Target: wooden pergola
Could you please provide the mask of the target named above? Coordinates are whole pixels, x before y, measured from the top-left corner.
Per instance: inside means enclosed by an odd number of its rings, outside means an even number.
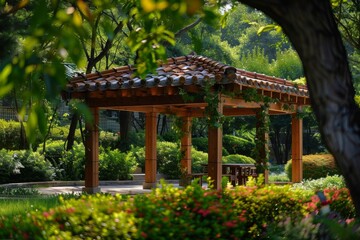
[[[86,140],[85,191],[91,193],[100,192],[99,183],[99,110],[104,109],[137,112],[142,112],[146,114],[145,169],[145,181],[143,185],[144,189],[156,187],[157,162],[156,148],[157,122],[157,114],[172,114],[182,118],[183,135],[181,139],[181,151],[183,155],[181,166],[186,173],[191,174],[191,123],[193,118],[206,116],[205,109],[208,103],[204,99],[203,95],[205,86],[212,86],[210,90],[217,94],[219,100],[214,107],[223,115],[230,116],[258,115],[262,103],[245,101],[243,93],[250,89],[254,89],[257,94],[278,100],[268,106],[268,114],[292,114],[292,182],[298,182],[302,181],[302,119],[297,117],[297,111],[304,105],[310,105],[308,92],[305,86],[297,86],[286,80],[246,71],[225,65],[205,57],[191,55],[167,59],[168,60],[158,66],[156,73],[147,75],[144,80],[134,75],[135,68],[131,66],[124,66],[101,72],[78,76],[69,81],[63,93],[64,100],[81,99],[88,105],[93,115],[93,122],[86,125]],[[214,188],[221,189],[222,165],[222,129],[209,126],[208,137],[209,150],[208,155],[208,174],[214,181]],[[184,94],[193,97],[185,99]],[[263,136],[265,140],[268,136]]]

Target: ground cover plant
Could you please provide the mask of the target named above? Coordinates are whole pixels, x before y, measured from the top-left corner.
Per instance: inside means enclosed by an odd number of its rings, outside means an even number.
[[[21,239],[35,238],[40,239],[215,239],[284,239],[288,236],[296,235],[298,239],[309,239],[307,235],[300,232],[295,233],[290,229],[298,229],[300,225],[305,229],[311,229],[311,235],[317,237],[321,234],[330,234],[328,226],[322,222],[318,223],[322,208],[325,204],[310,190],[298,189],[287,186],[263,185],[258,181],[250,179],[248,186],[239,186],[234,189],[225,189],[220,191],[206,190],[195,183],[184,189],[178,189],[168,185],[163,185],[147,195],[137,195],[132,197],[119,195],[107,195],[103,194],[82,196],[78,199],[60,199],[62,205],[52,208],[15,216],[0,216],[0,238]],[[324,191],[331,208],[344,210],[337,217],[343,220],[340,224],[335,224],[339,231],[349,230],[349,226],[356,228],[350,232],[359,237],[351,208],[352,204],[347,190],[333,190]]]

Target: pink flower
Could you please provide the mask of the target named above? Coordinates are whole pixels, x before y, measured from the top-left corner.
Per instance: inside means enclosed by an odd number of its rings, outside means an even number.
[[[236,221],[232,220],[232,221],[225,222],[224,225],[225,226],[230,228],[235,227],[236,227]]]
[[[200,214],[204,217],[205,217],[210,214],[210,211],[207,209],[201,209],[197,212]]]

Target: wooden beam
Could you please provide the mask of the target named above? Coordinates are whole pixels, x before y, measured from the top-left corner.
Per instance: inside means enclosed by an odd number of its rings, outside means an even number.
[[[204,103],[204,100],[200,98],[195,99],[190,103],[186,103],[182,97],[178,95],[174,95],[170,96],[154,96],[132,97],[110,98],[90,98],[86,99],[86,103],[91,107],[100,107],[104,108],[109,107],[109,108],[113,107],[132,106],[150,106],[173,105],[189,105],[193,104]]]
[[[181,148],[181,156],[182,156],[180,164],[181,164],[181,171],[183,179],[182,180],[187,180],[186,176],[192,173],[192,160],[191,151],[192,145],[191,130],[191,126],[192,118],[190,117],[183,117],[182,120],[182,127]],[[184,181],[182,182],[185,183]]]
[[[86,131],[85,138],[85,187],[83,191],[90,194],[100,192],[99,183],[99,128],[98,130],[99,122],[99,108],[89,108],[93,116],[93,122],[87,122],[85,127]]]
[[[297,114],[293,114],[292,117],[292,182],[301,182],[303,178],[303,165],[302,161],[303,149],[303,124],[302,119],[297,116]]]
[[[216,189],[221,189],[222,171],[222,139],[223,135],[222,133],[222,129],[217,127],[209,126],[208,129],[208,174],[212,181],[213,181],[214,187]],[[219,101],[217,108],[217,110],[221,115],[223,112],[223,101]],[[220,96],[219,97],[221,100]]]
[[[156,186],[157,164],[157,151],[156,153],[157,147],[157,113],[153,112],[148,112],[150,113],[146,113],[145,136],[145,181],[143,184],[143,189],[148,189],[155,188]]]

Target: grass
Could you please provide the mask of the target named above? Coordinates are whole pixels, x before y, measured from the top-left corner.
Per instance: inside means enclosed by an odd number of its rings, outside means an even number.
[[[12,198],[6,198],[0,199],[0,216],[10,217],[16,215],[22,214],[26,214],[32,211],[42,211],[42,210],[51,208],[59,205],[60,204],[59,197],[54,195],[55,196],[43,197],[34,197]]]
[[[0,216],[10,217],[21,214],[26,214],[32,211],[42,211],[51,208],[55,207],[61,204],[59,196],[62,196],[63,199],[76,198],[80,195],[72,194],[50,195],[41,195],[39,191],[33,188],[14,188],[0,187]]]
[[[269,168],[270,171],[269,180],[270,183],[275,182],[288,182],[290,181],[286,173],[285,172],[284,167],[285,169],[285,165],[270,165]]]

